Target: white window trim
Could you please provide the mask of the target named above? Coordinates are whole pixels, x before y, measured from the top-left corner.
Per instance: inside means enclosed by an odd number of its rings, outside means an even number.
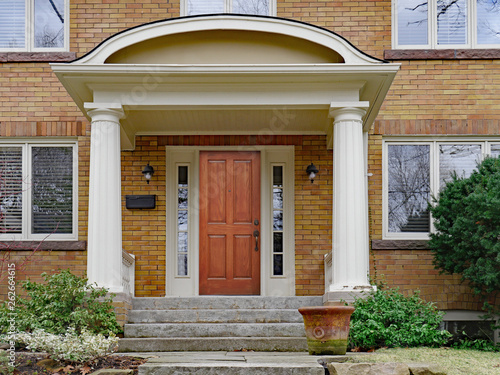
[[[25,0],[25,39],[25,46],[22,48],[0,48],[0,52],[64,52],[69,51],[70,19],[70,0],[64,0],[64,12],[65,16],[64,29],[64,47],[60,48],[34,48],[34,22],[35,18],[34,11],[34,0]]]
[[[22,158],[23,178],[22,199],[23,203],[22,210],[22,234],[4,234],[0,233],[0,241],[41,241],[45,240],[56,241],[78,240],[78,145],[77,141],[59,140],[50,139],[41,141],[40,139],[32,140],[8,140],[2,139],[0,146],[18,147],[22,147]],[[31,160],[31,151],[33,147],[62,147],[73,147],[73,208],[73,220],[72,225],[73,229],[73,233],[69,234],[32,234],[29,228],[32,216],[31,207],[30,183],[29,179],[32,173],[29,161]]]
[[[390,240],[400,239],[409,240],[426,240],[430,239],[429,234],[435,231],[432,218],[431,216],[430,233],[413,233],[409,232],[401,233],[393,233],[388,231],[388,157],[388,145],[430,145],[430,183],[431,197],[435,195],[439,190],[439,156],[439,145],[444,143],[457,144],[480,144],[484,146],[481,150],[481,161],[490,154],[491,148],[491,144],[500,144],[500,137],[434,137],[430,138],[422,137],[392,137],[390,138],[384,138],[382,152],[383,152],[382,179],[383,183],[382,204],[382,216],[383,240]]]
[[[166,237],[166,296],[195,296],[199,295],[199,184],[199,151],[260,151],[261,155],[261,286],[260,296],[295,296],[295,248],[294,223],[294,146],[166,146],[166,216],[167,220]],[[272,265],[272,169],[272,165],[284,165],[284,208],[284,214],[291,219],[285,221],[284,225],[283,248],[284,246],[283,276],[274,276]],[[177,193],[177,167],[181,165],[188,165],[188,169],[190,210],[188,222],[188,276],[177,276],[177,219]]]
[[[181,16],[188,16],[188,1],[190,0],[181,0],[180,13]],[[269,0],[269,16],[276,16],[277,13],[276,0]],[[232,8],[233,0],[224,0],[224,12],[222,13],[232,13]]]
[[[437,0],[428,0],[433,6],[429,5],[428,14],[429,18],[428,27],[428,43],[420,45],[400,45],[398,42],[398,10],[397,6],[398,0],[392,0],[392,48],[395,49],[476,49],[496,49],[500,48],[500,44],[477,44],[477,1],[473,0],[467,0],[468,13],[467,16],[467,37],[468,43],[464,44],[453,44],[439,45],[437,42],[437,26],[436,3]]]

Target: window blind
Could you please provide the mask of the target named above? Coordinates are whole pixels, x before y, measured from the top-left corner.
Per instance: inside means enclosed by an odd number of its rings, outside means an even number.
[[[2,0],[0,3],[0,48],[4,49],[11,48],[26,48],[25,35],[25,21],[26,17],[25,6],[25,0]]]
[[[22,165],[22,147],[0,147],[0,233],[5,234],[15,234],[22,233],[22,192],[23,188]]]
[[[467,35],[467,0],[443,0],[441,1],[437,0],[437,29],[438,44],[441,45],[468,44]]]
[[[73,147],[32,147],[32,181],[31,192],[32,202],[31,233],[36,234],[66,233],[69,234],[73,232]]]
[[[215,13],[224,13],[224,0],[188,0],[188,15],[208,14]]]

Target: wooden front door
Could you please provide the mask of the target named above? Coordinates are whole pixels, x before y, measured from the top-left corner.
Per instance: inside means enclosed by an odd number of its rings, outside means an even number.
[[[200,295],[260,295],[260,152],[216,152],[200,152],[200,236],[199,240],[200,254]]]

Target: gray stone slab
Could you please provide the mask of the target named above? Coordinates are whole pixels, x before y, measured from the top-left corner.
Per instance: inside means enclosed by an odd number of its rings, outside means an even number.
[[[132,310],[129,315],[129,323],[226,323],[277,323],[281,322],[288,323],[302,323],[303,319],[297,309],[235,309],[225,310],[203,309],[190,310],[180,309],[178,310]]]
[[[171,309],[175,310],[180,309],[220,309],[224,310],[229,309],[297,309],[303,306],[315,306],[322,305],[322,297],[281,297],[241,296],[202,296],[198,297],[183,297],[133,298],[133,310],[153,310],[158,309],[162,310]]]
[[[152,323],[147,324],[126,324],[124,328],[124,334],[126,338],[171,337],[298,337],[305,336],[305,332],[303,323],[248,323],[244,324],[238,323],[214,323],[210,324],[188,323],[173,323],[175,324],[165,323],[158,324]]]
[[[305,337],[261,337],[257,338],[249,337],[247,338],[218,337],[214,338],[129,338],[121,339],[119,343],[119,352],[158,352],[181,351],[219,351],[223,350],[230,351],[241,350],[243,349],[257,351],[302,352],[307,351],[307,341]]]
[[[160,375],[183,374],[216,375],[301,375],[324,375],[324,368],[318,364],[314,366],[301,364],[285,364],[281,363],[271,364],[254,364],[233,362],[231,363],[211,363],[205,364],[201,363],[173,364],[146,364],[139,367],[139,375]]]
[[[327,365],[330,375],[411,375],[407,365],[402,363],[338,363],[332,362]]]

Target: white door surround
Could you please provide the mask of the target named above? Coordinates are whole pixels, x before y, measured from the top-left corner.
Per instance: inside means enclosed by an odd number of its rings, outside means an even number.
[[[170,146],[166,149],[167,171],[166,175],[167,181],[167,203],[167,232],[166,255],[167,262],[166,291],[167,296],[194,296],[199,295],[198,287],[199,265],[198,259],[199,237],[198,195],[199,187],[199,151],[259,151],[261,155],[261,289],[261,296],[295,296],[295,274],[294,263],[295,257],[294,246],[294,225],[293,220],[284,220],[284,276],[273,276],[272,271],[272,167],[278,165],[284,168],[284,205],[286,209],[285,215],[289,218],[294,218],[294,146]],[[189,189],[188,252],[188,275],[177,275],[177,242],[177,227],[176,223],[177,213],[176,179],[178,166],[188,166]]]

